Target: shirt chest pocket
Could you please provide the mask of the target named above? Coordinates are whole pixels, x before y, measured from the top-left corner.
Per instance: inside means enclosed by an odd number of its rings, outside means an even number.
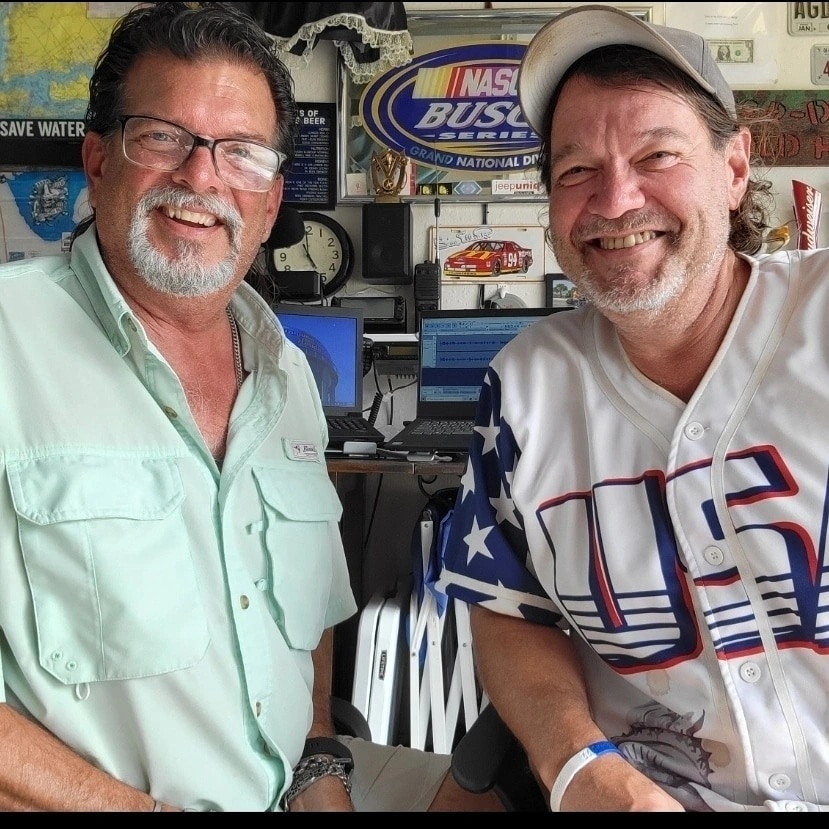
[[[339,520],[343,508],[323,466],[321,471],[295,472],[287,476],[284,470],[254,468],[254,475],[262,503],[264,522],[264,542],[269,570],[270,598],[273,603],[273,616],[291,648],[307,650],[315,648],[323,631],[332,582],[332,556],[339,553]]]
[[[6,468],[18,522],[19,536],[34,607],[41,667],[65,684],[153,676],[192,665],[201,659],[210,641],[181,510],[185,494],[175,461],[168,459],[139,459],[65,456],[11,461]]]

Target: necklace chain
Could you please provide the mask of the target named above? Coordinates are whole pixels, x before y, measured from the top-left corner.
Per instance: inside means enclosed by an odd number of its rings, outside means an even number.
[[[241,388],[244,378],[240,341],[240,336],[237,323],[229,306],[225,309],[231,328],[235,373],[236,377],[237,391]]]

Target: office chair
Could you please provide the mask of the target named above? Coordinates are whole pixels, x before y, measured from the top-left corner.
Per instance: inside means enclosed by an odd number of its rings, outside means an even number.
[[[479,714],[474,722],[458,741],[452,753],[451,770],[453,777],[462,788],[473,793],[481,793],[494,790],[509,811],[524,812],[549,812],[547,799],[531,772],[523,749],[501,718],[492,704],[488,704]]]
[[[359,709],[349,701],[340,697],[332,696],[330,702],[332,718],[336,733],[360,738],[371,741],[372,737],[368,722]]]

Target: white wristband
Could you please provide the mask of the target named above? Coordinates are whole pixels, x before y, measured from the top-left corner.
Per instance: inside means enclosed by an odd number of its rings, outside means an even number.
[[[577,773],[583,768],[602,754],[613,753],[623,756],[616,746],[610,741],[600,741],[587,746],[578,752],[567,761],[560,771],[552,787],[550,794],[550,808],[552,812],[559,812],[562,798],[567,788]]]

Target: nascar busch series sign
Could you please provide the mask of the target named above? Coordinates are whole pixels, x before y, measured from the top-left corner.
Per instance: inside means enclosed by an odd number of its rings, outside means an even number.
[[[517,97],[518,68],[527,45],[514,42],[487,42],[456,46],[424,54],[405,66],[377,77],[366,86],[361,97],[359,109],[364,130],[377,144],[401,151],[417,165],[464,174],[471,178],[500,177],[536,167],[540,141],[522,116]]]

